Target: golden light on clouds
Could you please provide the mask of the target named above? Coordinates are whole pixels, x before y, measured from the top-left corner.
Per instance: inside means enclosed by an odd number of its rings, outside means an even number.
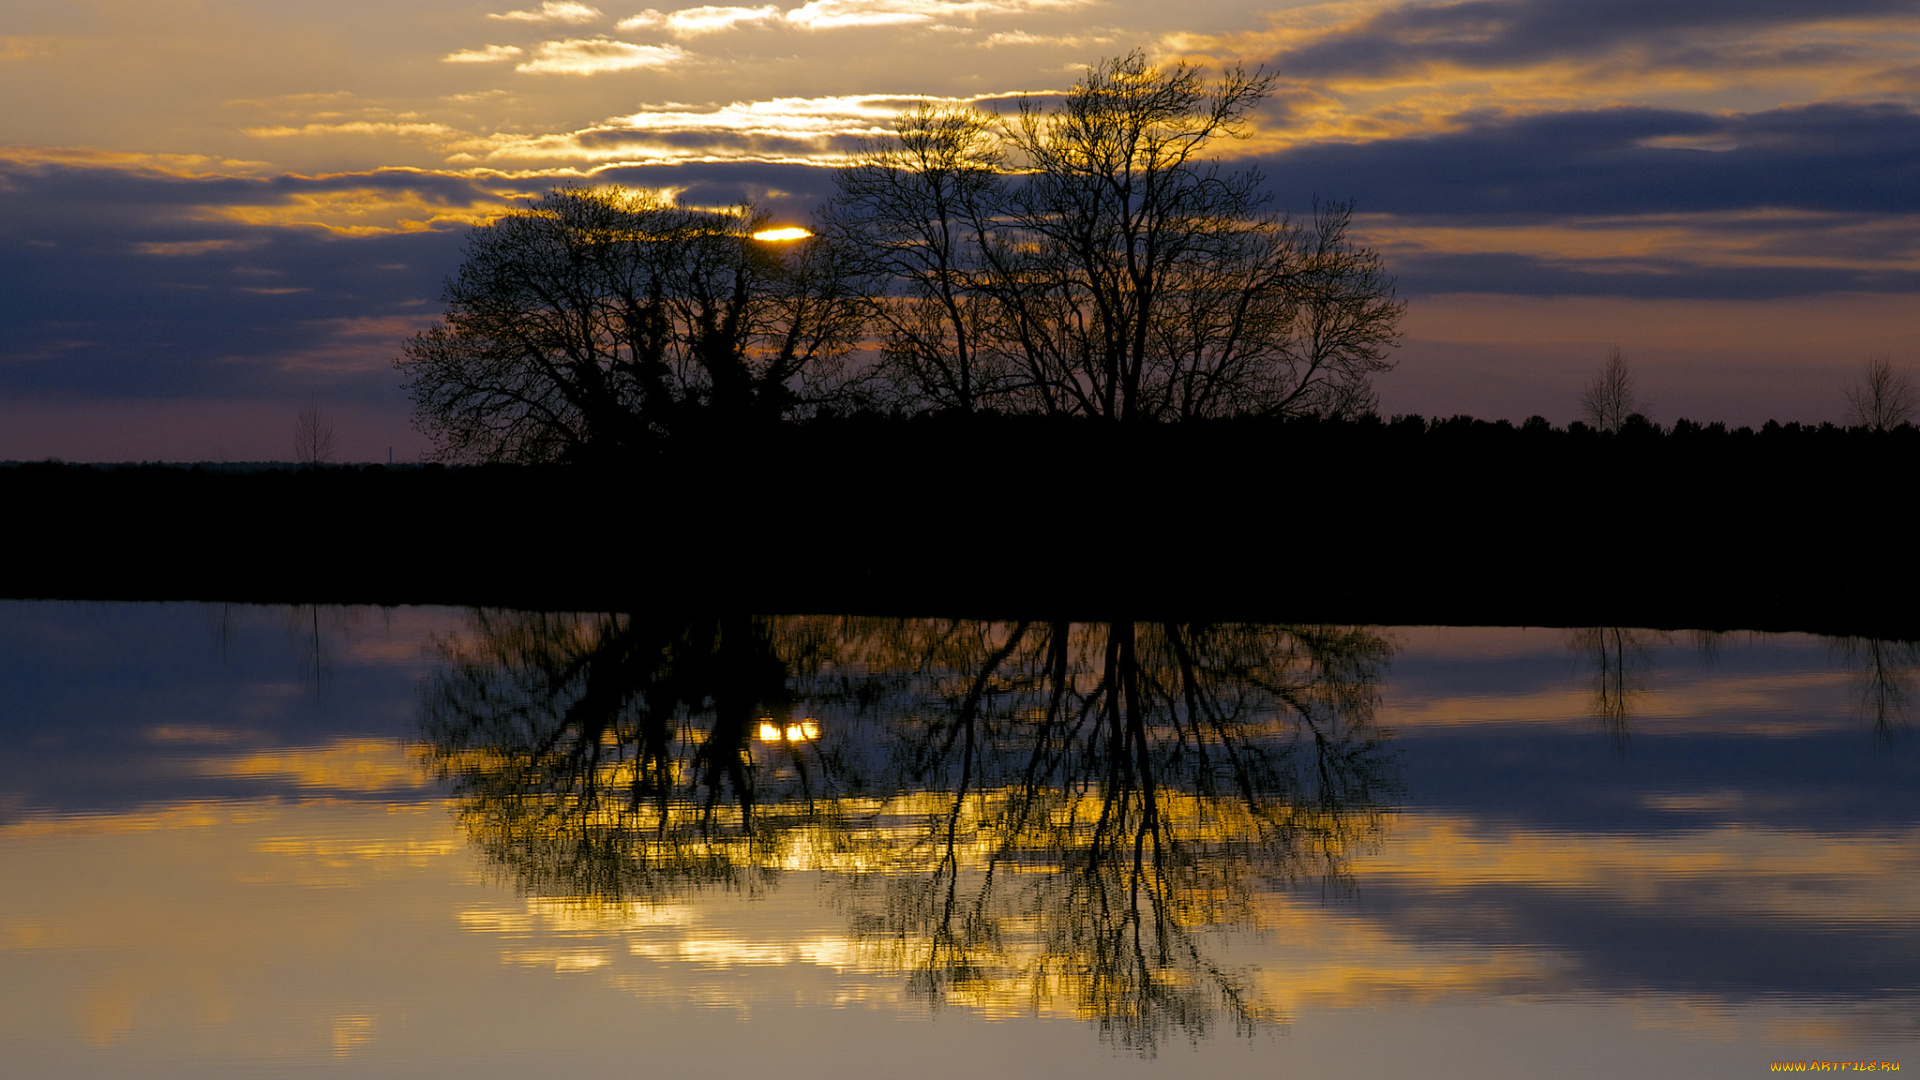
[[[567,0],[547,0],[538,11],[514,11],[488,15],[489,19],[508,21],[531,22],[555,22],[577,24],[595,21],[603,17],[599,10],[587,5]]]
[[[687,60],[691,54],[677,46],[637,45],[604,37],[546,42],[536,47],[533,59],[515,66],[519,72],[587,75],[672,65]]]
[[[1046,10],[1086,6],[1091,0],[869,0],[814,0],[786,11],[772,4],[754,7],[728,6],[700,6],[665,12],[650,8],[616,23],[621,30],[661,28],[679,37],[693,37],[748,26],[784,25],[809,30],[831,30],[857,28],[924,26],[956,20],[971,22],[987,17],[1016,15]]]
[[[456,63],[496,63],[512,60],[524,54],[524,50],[516,46],[488,45],[482,49],[457,51],[442,57],[443,62]]]
[[[684,9],[665,14],[651,8],[619,22],[616,26],[622,30],[662,27],[677,36],[689,37],[729,30],[739,26],[777,22],[783,18],[783,10],[776,6],[768,5],[759,7],[706,6]]]
[[[886,135],[894,115],[913,101],[952,102],[956,99],[920,98],[889,95],[836,95],[733,102],[708,109],[667,106],[642,110],[570,132],[529,135],[507,133],[467,138],[448,144],[460,148],[449,161],[540,161],[646,162],[766,160],[835,165],[846,157],[845,141]]]
[[[208,206],[201,211],[207,218],[257,226],[316,227],[345,236],[367,236],[426,231],[446,226],[477,225],[491,221],[506,209],[506,201],[452,205],[438,204],[413,191],[367,187],[292,193],[279,202]]]
[[[320,135],[381,135],[443,138],[455,134],[454,130],[442,124],[398,121],[349,121],[333,123],[310,123],[298,127],[284,126],[262,127],[244,129],[246,134],[262,138],[277,138]]]

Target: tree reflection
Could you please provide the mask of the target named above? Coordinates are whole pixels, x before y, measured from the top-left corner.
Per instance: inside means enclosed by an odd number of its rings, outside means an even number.
[[[455,784],[466,826],[484,851],[535,893],[658,900],[692,885],[757,889],[768,874],[765,846],[793,818],[806,819],[812,800],[774,800],[764,815],[749,740],[761,715],[784,715],[787,696],[784,663],[772,653],[763,622],[742,618],[665,622],[616,617],[477,613],[469,636],[442,643],[446,664],[430,685],[423,704],[423,728],[432,762]]]
[[[1579,658],[1591,666],[1593,695],[1590,708],[1618,752],[1625,753],[1630,741],[1630,727],[1635,702],[1645,691],[1652,663],[1652,647],[1666,638],[1660,632],[1617,627],[1594,627],[1572,630],[1568,647]]]
[[[1241,973],[1215,959],[1219,937],[1260,924],[1261,898],[1302,879],[1347,888],[1351,857],[1379,840],[1396,786],[1397,767],[1371,712],[1391,647],[1375,633],[1347,628],[850,619],[686,619],[481,613],[468,634],[443,644],[447,664],[425,693],[424,726],[432,758],[456,786],[464,822],[481,848],[529,891],[549,895],[658,900],[706,888],[763,889],[785,868],[826,871],[862,954],[929,1000],[1012,1010],[1065,1002],[1118,1043],[1146,1052],[1173,1031],[1197,1038],[1225,1021],[1244,1033],[1270,1017]]]
[[[1861,712],[1870,722],[1876,744],[1884,748],[1892,746],[1894,730],[1906,717],[1914,696],[1912,684],[1916,670],[1920,670],[1920,641],[1854,637],[1834,638],[1834,649],[1854,677],[1854,687]]]

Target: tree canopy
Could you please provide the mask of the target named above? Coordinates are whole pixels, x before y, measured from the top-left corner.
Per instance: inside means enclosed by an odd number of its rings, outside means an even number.
[[[423,423],[445,457],[537,461],[631,455],[668,433],[704,425],[747,422],[784,415],[830,378],[857,340],[864,316],[825,246],[809,241],[771,243],[752,237],[768,223],[764,213],[749,207],[721,211],[681,209],[655,193],[561,187],[471,232],[463,265],[442,294],[447,310],[442,322],[408,341],[398,362]]]

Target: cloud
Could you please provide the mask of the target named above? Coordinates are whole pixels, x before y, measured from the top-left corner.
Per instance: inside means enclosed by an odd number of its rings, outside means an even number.
[[[1281,22],[1271,38],[1271,62],[1284,76],[1298,78],[1419,78],[1438,68],[1495,71],[1571,58],[1593,58],[1629,49],[1640,52],[1642,61],[1677,67],[1728,64],[1745,66],[1827,62],[1848,52],[1818,41],[1797,41],[1769,48],[1739,43],[1727,48],[1727,41],[1786,27],[1811,27],[1852,21],[1920,16],[1918,0],[1607,0],[1458,0],[1450,3],[1397,5],[1383,9],[1331,4]],[[1334,18],[1331,27],[1310,22]]]
[[[580,24],[595,21],[604,17],[598,9],[570,0],[547,0],[538,11],[515,11],[499,14],[490,14],[488,18],[497,20],[529,22],[555,22],[571,24]]]
[[[523,50],[515,46],[489,45],[480,50],[461,50],[442,57],[443,62],[460,63],[490,63],[507,61],[523,54]]]
[[[987,48],[1014,46],[1031,46],[1058,49],[1083,49],[1094,46],[1106,46],[1114,44],[1118,39],[1111,33],[1103,35],[1037,35],[1022,31],[1010,31],[991,34],[980,43],[980,47]]]
[[[57,39],[46,37],[12,36],[0,36],[0,60],[22,60],[50,56],[60,51],[61,42]]]
[[[1357,143],[1307,145],[1263,158],[1284,204],[1304,206],[1314,192],[1355,196],[1362,211],[1437,218],[1533,218],[1720,211],[1766,208],[1846,213],[1917,214],[1920,206],[1920,110],[1893,104],[1830,103],[1731,115],[1633,107],[1563,111],[1462,122],[1458,131]]]
[[[134,250],[142,254],[166,257],[193,256],[219,252],[229,252],[247,250],[265,243],[263,237],[161,242],[137,242],[132,245]]]
[[[431,310],[444,276],[458,264],[465,223],[486,219],[527,188],[513,180],[391,170],[317,177],[184,175],[147,168],[91,163],[22,163],[0,156],[0,179],[16,193],[0,207],[0,319],[10,330],[0,349],[0,397],[58,394],[144,398],[240,397],[310,392],[284,374],[322,352],[330,358],[328,371],[310,376],[344,392],[389,395],[394,339],[364,334],[365,320],[415,320]]]
[[[476,159],[497,160],[680,161],[729,156],[798,161],[837,161],[859,141],[889,132],[892,118],[911,103],[926,99],[910,95],[840,95],[737,102],[713,108],[662,107],[617,117],[575,132],[529,136],[507,134],[472,141]]]
[[[333,123],[312,123],[296,127],[286,125],[243,129],[243,133],[255,137],[272,138],[334,134],[358,134],[412,137],[446,137],[455,134],[454,129],[438,123],[385,121],[349,121]]]
[[[501,201],[484,197],[459,205],[425,197],[418,191],[378,185],[286,190],[280,200],[218,204],[206,206],[200,216],[210,220],[226,220],[258,227],[300,227],[318,229],[342,236],[371,236],[445,230],[449,227],[480,224],[496,216],[503,207]]]
[[[1889,104],[1833,103],[1732,114],[1626,107],[1459,120],[1459,130],[1344,144],[1308,145],[1246,159],[1262,169],[1279,206],[1299,211],[1317,197],[1353,198],[1369,242],[1379,246],[1408,294],[1480,293],[1722,299],[1799,296],[1852,292],[1894,294],[1920,292],[1920,133],[1920,110]]]
[[[518,65],[515,70],[522,72],[588,75],[641,68],[669,66],[686,60],[690,54],[676,46],[643,46],[601,37],[593,39],[575,39],[542,43],[536,49],[534,59]]]
[[[786,18],[790,23],[812,29],[831,29],[853,27],[897,25],[932,22],[948,13],[940,9],[960,6],[921,0],[812,0],[804,6],[787,11]]]
[[[1043,10],[1084,6],[1094,0],[813,0],[784,12],[777,6],[699,6],[665,13],[651,8],[617,22],[618,30],[662,29],[681,39],[749,26],[786,25],[815,30],[881,26],[936,25],[955,19],[969,20]],[[1069,44],[1072,39],[1058,39],[1059,44]]]
[[[705,6],[680,10],[666,15],[651,9],[619,22],[616,27],[625,30],[659,26],[682,38],[729,30],[740,26],[778,22],[783,16],[781,9],[772,5],[758,7]]]
[[[1682,258],[1589,259],[1505,253],[1392,252],[1388,259],[1402,297],[1478,294],[1542,297],[1619,297],[1648,300],[1777,300],[1785,298],[1849,293],[1920,294],[1920,270],[1816,265],[1748,266],[1716,266]]]
[[[789,11],[784,16],[789,23],[811,29],[833,29],[855,27],[918,24],[1026,13],[1041,10],[1084,6],[1093,0],[812,0],[804,5]]]

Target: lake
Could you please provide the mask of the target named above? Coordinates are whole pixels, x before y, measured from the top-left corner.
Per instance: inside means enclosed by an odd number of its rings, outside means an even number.
[[[1073,1076],[1746,1077],[1779,1061],[1920,1062],[1920,757],[1914,753],[1920,646],[1884,640],[1644,630],[1018,621],[0,601],[0,1054],[9,1075],[44,1077],[393,1076]]]

